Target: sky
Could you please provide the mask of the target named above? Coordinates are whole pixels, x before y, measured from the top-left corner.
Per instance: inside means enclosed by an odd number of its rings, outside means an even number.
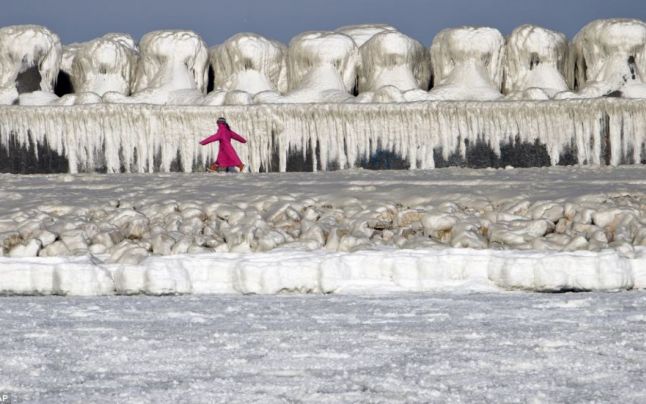
[[[44,25],[59,35],[63,43],[86,41],[109,32],[125,32],[138,39],[148,32],[161,29],[188,29],[199,33],[209,46],[220,43],[238,32],[254,32],[285,43],[301,32],[313,30],[331,30],[344,25],[371,23],[388,23],[426,45],[430,45],[434,35],[443,28],[465,25],[493,26],[506,35],[521,24],[530,23],[563,32],[570,38],[587,23],[595,19],[616,17],[646,19],[646,0],[378,0],[114,0],[4,0],[0,10],[0,27],[21,24],[33,24]]]

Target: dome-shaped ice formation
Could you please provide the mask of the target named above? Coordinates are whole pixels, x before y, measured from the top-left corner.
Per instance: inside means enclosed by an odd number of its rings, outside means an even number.
[[[360,93],[366,91],[375,91],[384,86],[392,86],[402,91],[417,89],[428,89],[430,78],[430,58],[427,51],[421,43],[399,32],[385,31],[375,35],[360,47],[360,60],[358,72],[358,89]]]
[[[497,29],[485,27],[462,27],[441,30],[432,41],[431,52],[434,85],[429,94],[429,99],[464,100],[470,99],[477,100],[492,100],[502,97],[500,92],[502,81],[502,63],[504,52],[504,38]]]
[[[70,76],[75,93],[92,92],[100,96],[108,92],[117,92],[124,95],[129,95],[137,59],[137,50],[131,37],[126,34],[108,34],[104,36],[80,45],[76,50],[72,62]]]
[[[144,35],[139,44],[140,55],[137,66],[133,87],[133,98],[135,102],[172,103],[173,97],[172,93],[176,91],[194,90],[196,98],[206,93],[208,82],[208,51],[205,43],[197,34],[191,31],[170,30],[168,31],[155,31]]]
[[[351,93],[356,83],[356,72],[359,56],[357,47],[353,39],[343,33],[327,32],[305,32],[291,40],[288,51],[287,68],[288,93],[280,102],[333,102],[344,101],[351,97]]]
[[[44,27],[35,25],[17,25],[0,28],[0,104],[10,104],[16,101],[19,94],[37,91],[52,93],[59,70],[62,53],[62,47],[58,36]]]
[[[210,49],[209,56],[214,75],[214,86],[217,90],[230,91],[243,91],[252,96],[265,91],[284,92],[287,87],[285,60],[287,48],[284,44],[253,33],[239,33],[228,39],[223,43]],[[240,97],[234,96],[224,98],[228,100],[234,100]]]
[[[522,25],[514,30],[507,39],[504,68],[505,78],[503,85],[503,91],[512,97],[523,98],[537,98],[541,99],[550,98],[561,91],[569,91],[564,77],[568,47],[567,39],[564,34],[552,31],[541,27],[530,25]]]
[[[569,71],[569,78],[572,86],[579,90],[579,96],[586,97],[596,97],[606,95],[617,95],[641,98],[646,97],[646,86],[643,81],[646,70],[646,24],[642,21],[631,19],[610,19],[594,21],[588,24],[573,38]]]

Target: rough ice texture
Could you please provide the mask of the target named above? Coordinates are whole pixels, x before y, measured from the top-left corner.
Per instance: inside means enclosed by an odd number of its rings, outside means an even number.
[[[100,294],[105,293],[244,293],[376,291],[390,290],[411,291],[456,288],[461,289],[608,290],[646,288],[646,182],[642,166],[625,167],[567,167],[503,170],[448,169],[418,172],[353,170],[325,173],[256,174],[243,177],[211,174],[0,176],[0,256],[0,288],[6,293]]]
[[[502,63],[504,54],[504,38],[497,29],[485,27],[462,27],[442,30],[434,37],[431,48],[431,56],[433,63],[433,74],[434,86],[429,95],[430,99],[459,100],[494,100],[501,97],[500,93],[503,77]]]
[[[233,91],[244,91],[252,96],[264,91],[284,92],[287,87],[285,59],[288,47],[281,43],[253,33],[239,33],[228,39],[223,43],[210,49],[209,56],[214,75],[214,86],[216,90]]]
[[[213,117],[225,116],[237,132],[248,136],[248,143],[236,149],[253,173],[272,167],[272,156],[278,152],[278,171],[286,171],[289,151],[301,151],[304,159],[313,150],[312,169],[326,170],[331,162],[338,168],[354,167],[359,159],[368,158],[379,149],[391,152],[410,162],[410,169],[435,167],[434,150],[439,150],[445,160],[455,153],[464,156],[468,144],[484,142],[499,155],[501,145],[517,142],[544,144],[552,164],[557,164],[565,150],[574,150],[577,161],[582,164],[604,164],[604,156],[610,154],[610,165],[641,162],[646,138],[646,109],[643,101],[604,98],[591,100],[500,102],[427,102],[392,104],[327,104],[230,106],[226,107],[127,105],[110,104],[68,107],[33,107],[5,106],[0,109],[0,141],[6,147],[13,137],[19,145],[28,146],[30,141],[47,147],[69,158],[69,172],[92,171],[101,164],[110,172],[119,172],[122,167],[129,172],[170,171],[172,162],[179,154],[184,171],[192,171],[194,165],[213,158],[218,148],[199,147],[198,142],[214,126]]]
[[[337,253],[286,251],[246,254],[224,253],[147,258],[137,265],[106,264],[90,257],[68,258],[0,258],[0,294],[40,294],[85,295],[134,294],[239,293],[274,294],[284,292],[315,293],[421,291],[456,289],[470,290],[519,289],[532,291],[595,290],[621,290],[646,287],[646,252],[640,250],[639,258],[626,259],[613,252],[591,253],[548,253],[453,249],[440,251],[391,250],[348,253]]]
[[[116,92],[123,95],[129,95],[132,81],[137,63],[137,49],[131,37],[125,34],[108,34],[102,37],[80,45],[75,51],[70,73],[71,81],[75,93],[91,92],[101,96],[108,92]]]
[[[399,32],[385,31],[373,36],[359,48],[360,58],[357,88],[359,93],[370,91],[376,91],[386,86],[392,86],[401,91],[417,89],[427,90],[429,85],[431,72],[430,56],[421,43]]]
[[[238,296],[169,296],[162,299],[144,296],[109,298],[6,297],[2,299],[0,347],[3,392],[19,403],[116,403],[152,403],[175,402],[206,403],[467,403],[497,402],[512,403],[560,403],[605,402],[640,403],[646,402],[644,339],[646,293],[535,294],[515,293],[418,293],[402,295]]]
[[[567,70],[569,83],[571,87],[579,90],[578,97],[597,97],[607,95],[617,91],[620,96],[630,98],[646,98],[646,84],[644,84],[644,75],[646,75],[646,24],[640,20],[622,19],[595,20],[585,26],[574,38],[571,46],[570,65]]]
[[[88,43],[67,45],[64,49],[61,71],[71,75],[78,93],[92,92],[104,97],[69,95],[60,100],[50,95],[48,89],[58,72],[51,60],[38,63],[38,68],[28,69],[33,57],[58,40],[46,28],[35,26],[5,27],[2,31],[14,35],[22,29],[30,32],[0,49],[3,67],[0,85],[0,103],[32,105],[70,105],[100,102],[115,103],[144,103],[186,105],[247,105],[257,103],[389,102],[393,103],[429,100],[497,100],[505,93],[507,100],[591,98],[606,96],[630,98],[646,98],[646,87],[642,77],[646,68],[646,24],[640,20],[609,19],[592,21],[575,36],[566,57],[566,39],[562,34],[532,25],[524,25],[514,30],[506,42],[495,28],[462,27],[446,29],[437,34],[429,51],[422,48],[419,42],[400,33],[391,25],[371,24],[342,27],[335,31],[305,32],[293,38],[288,49],[282,44],[252,33],[239,33],[211,50],[210,63],[214,71],[214,91],[205,96],[208,76],[206,44],[192,31],[157,31],[146,34],[141,41],[142,53],[131,88],[135,95],[127,96],[126,57],[121,54],[135,52],[135,42],[125,34],[109,34]],[[87,54],[79,59],[78,73],[73,71],[73,62],[82,47]],[[428,91],[432,63],[433,87]],[[38,76],[37,69],[50,69]]]
[[[39,90],[45,92],[52,93],[59,69],[62,53],[62,47],[58,36],[44,27],[33,25],[18,25],[0,28],[0,104],[11,104],[15,102],[19,94]],[[24,73],[23,77],[19,78],[20,73]]]
[[[134,95],[123,102],[172,103],[184,104],[189,99],[189,103],[194,104],[206,93],[208,82],[208,51],[205,43],[198,35],[191,31],[175,31],[156,31],[146,34],[139,43],[140,56],[138,62],[132,90]]]
[[[569,90],[564,77],[566,73],[566,61],[568,49],[568,43],[564,34],[556,32],[543,28],[531,25],[524,25],[515,29],[507,39],[505,55],[503,92],[507,93],[509,98],[539,98],[546,99],[551,98],[557,93]]]
[[[384,24],[361,24],[357,25],[354,25],[339,27],[335,31],[349,36],[353,39],[357,46],[360,47],[375,35],[384,32],[397,32],[396,28],[390,25]]]
[[[348,100],[356,83],[356,71],[359,58],[358,48],[352,38],[344,34],[327,31],[315,32],[304,32],[290,41],[287,57],[287,75],[288,91],[286,95],[275,102],[294,103],[321,102],[339,102]]]

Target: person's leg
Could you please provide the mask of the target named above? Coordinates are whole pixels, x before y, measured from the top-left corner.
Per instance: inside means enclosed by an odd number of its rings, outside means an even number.
[[[233,166],[229,166],[231,167],[226,167],[226,172],[229,173],[235,173],[237,172],[235,167]]]

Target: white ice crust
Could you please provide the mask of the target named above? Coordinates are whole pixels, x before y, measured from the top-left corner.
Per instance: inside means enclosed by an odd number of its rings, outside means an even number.
[[[631,19],[610,19],[593,21],[584,27],[574,38],[572,42],[570,65],[568,69],[570,86],[579,90],[577,96],[586,98],[603,96],[615,92],[621,96],[629,98],[646,98],[646,86],[643,81],[646,74],[646,25],[643,21]]]
[[[2,28],[0,55],[0,104],[69,105],[98,102],[191,105],[242,105],[270,103],[311,103],[334,102],[366,103],[456,100],[491,101],[504,97],[508,100],[542,100],[604,97],[646,98],[646,86],[643,82],[646,69],[646,23],[633,19],[607,19],[590,22],[573,39],[569,49],[563,34],[533,25],[517,27],[506,40],[495,28],[461,27],[442,30],[433,40],[430,50],[386,24],[370,24],[341,27],[334,31],[307,31],[292,39],[288,46],[252,33],[240,33],[211,48],[210,55],[203,40],[192,31],[157,31],[146,34],[138,45],[126,34],[109,34],[89,42],[65,45],[62,50],[56,35],[40,26],[15,26]],[[58,99],[50,95],[59,69],[71,76],[78,93]],[[42,79],[36,92],[16,89],[17,75],[37,65]],[[215,74],[213,91],[207,95],[209,62]],[[81,56],[74,72],[73,63],[80,51]],[[135,62],[138,47],[142,56]],[[433,87],[427,92],[430,76]],[[98,96],[82,94],[89,91]]]
[[[540,292],[577,291],[611,291],[646,288],[646,251],[640,250],[640,258],[626,259],[614,252],[588,253],[551,253],[456,249],[444,250],[394,250],[347,253],[303,252],[289,250],[266,253],[225,253],[155,257],[147,258],[137,265],[104,264],[89,257],[13,258],[0,257],[0,293],[24,295],[57,295],[164,294],[220,294],[335,293],[370,293],[463,290],[490,291],[515,289]]]
[[[485,27],[461,27],[442,30],[434,37],[431,49],[431,56],[433,63],[433,71],[434,85],[429,94],[428,98],[438,100],[463,100],[470,99],[483,101],[497,99],[502,96],[500,92],[502,84],[503,75],[502,64],[504,53],[504,38],[497,29]]]
[[[385,87],[392,87],[400,92],[419,89],[427,90],[429,85],[431,70],[430,56],[421,43],[399,32],[393,31],[384,31],[374,35],[360,47],[360,61],[358,69],[358,80],[357,87],[359,93],[378,92]],[[398,101],[396,98],[390,101]]]
[[[396,28],[390,25],[384,24],[361,24],[357,25],[350,25],[337,28],[335,31],[349,36],[353,39],[357,46],[360,47],[375,35],[384,32],[397,32]]]
[[[137,57],[138,51],[133,39],[128,34],[115,34],[111,33],[81,45],[76,50],[71,67],[70,77],[75,93],[91,92],[101,96],[109,92],[115,92],[125,96],[129,95],[134,73],[137,63]]]
[[[348,100],[356,83],[356,71],[359,59],[358,48],[352,38],[344,34],[328,31],[314,31],[302,33],[290,41],[287,56],[287,76],[288,90],[286,95],[276,102],[291,103],[324,102],[340,102]]]
[[[414,291],[457,289],[519,289],[540,291],[646,289],[646,226],[644,166],[612,168],[594,167],[564,167],[503,170],[449,169],[419,172],[351,170],[326,173],[298,173],[231,176],[214,174],[98,175],[0,175],[0,256],[0,292],[21,294],[202,293],[245,293],[381,291],[385,290]]]
[[[214,86],[216,91],[232,92],[241,91],[252,97],[259,93],[267,91],[275,93],[285,91],[287,87],[285,59],[288,47],[281,43],[253,33],[239,33],[228,39],[223,43],[209,50],[210,63],[214,73]],[[223,95],[229,101],[241,99],[244,95]]]
[[[518,99],[547,99],[552,98],[558,93],[569,90],[564,77],[566,70],[566,61],[568,49],[567,39],[564,34],[556,32],[543,28],[531,25],[524,25],[515,29],[507,39],[506,45],[504,69],[505,79],[503,85],[503,92],[507,93],[507,98]]]
[[[151,32],[145,35],[139,43],[140,56],[138,62],[132,90],[133,94],[130,98],[121,102],[140,102],[160,104],[175,104],[198,103],[206,93],[208,82],[208,52],[205,42],[195,33],[191,31],[169,30]]]
[[[62,53],[62,47],[58,36],[44,27],[33,25],[17,25],[0,28],[0,104],[13,104],[17,99],[20,91],[17,87],[17,81],[18,75],[32,68],[36,69],[40,77],[31,77],[25,78],[36,82],[30,84],[39,87],[39,91],[52,94],[59,69]]]
[[[304,158],[311,152],[311,170],[326,170],[331,162],[341,169],[355,167],[361,158],[367,159],[379,149],[394,153],[409,163],[411,169],[436,167],[435,150],[446,160],[454,153],[464,157],[469,143],[484,142],[499,156],[504,145],[519,142],[544,144],[552,165],[558,164],[563,154],[575,144],[574,156],[579,164],[603,164],[608,153],[601,146],[607,138],[611,165],[641,162],[646,141],[646,113],[640,100],[601,98],[587,100],[537,101],[377,103],[281,104],[231,106],[168,106],[103,104],[94,106],[25,108],[6,106],[0,109],[0,142],[6,144],[13,140],[27,148],[32,143],[44,145],[68,158],[70,172],[93,171],[100,161],[111,172],[120,172],[121,168],[134,172],[168,171],[179,154],[184,170],[191,171],[195,165],[213,158],[218,148],[196,146],[214,128],[213,116],[225,116],[237,132],[251,137],[244,146],[236,145],[241,158],[253,173],[269,168],[286,171],[288,153],[299,151]],[[278,153],[278,168],[271,162]]]

